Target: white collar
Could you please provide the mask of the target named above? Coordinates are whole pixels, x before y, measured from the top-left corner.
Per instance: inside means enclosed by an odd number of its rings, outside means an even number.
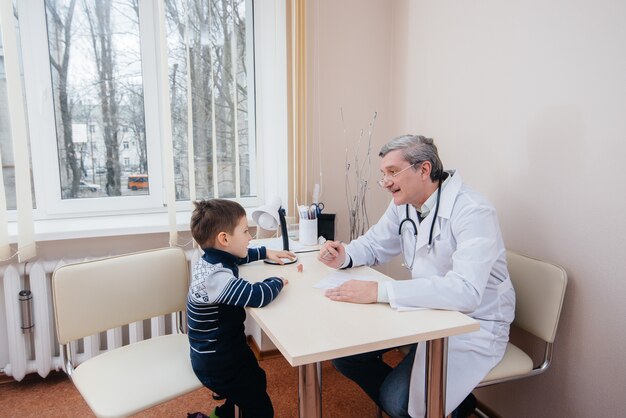
[[[436,204],[437,194],[437,188],[427,199],[420,208],[416,208],[421,215],[422,219],[428,216],[430,212]],[[441,190],[443,193],[443,190],[450,181],[454,173],[455,172],[447,172],[450,174],[446,178],[441,185]]]

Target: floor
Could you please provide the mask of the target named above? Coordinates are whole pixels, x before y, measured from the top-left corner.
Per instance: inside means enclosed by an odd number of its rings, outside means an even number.
[[[89,417],[93,416],[88,407],[72,384],[63,372],[54,372],[44,379],[36,376],[29,376],[21,382],[10,381],[0,385],[0,416],[8,418],[49,417]],[[324,418],[358,418],[377,417],[374,403],[352,382],[340,375],[328,361],[322,364],[323,388],[323,404]],[[280,418],[297,417],[298,379],[297,369],[290,366],[282,356],[263,360],[260,363],[267,373],[268,391],[275,409],[275,417]],[[139,417],[179,417],[186,418],[188,413],[201,411],[207,414],[219,403],[212,399],[207,389],[201,389],[155,407],[136,416]],[[390,352],[385,359],[392,364],[397,363],[402,355],[398,352]]]

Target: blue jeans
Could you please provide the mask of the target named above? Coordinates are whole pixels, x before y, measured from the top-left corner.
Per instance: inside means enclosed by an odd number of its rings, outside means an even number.
[[[345,376],[357,383],[375,403],[389,415],[395,418],[411,418],[408,412],[408,406],[410,379],[417,345],[411,345],[409,352],[394,369],[383,361],[383,354],[392,349],[381,350],[337,359],[331,361],[336,369]],[[476,400],[471,393],[452,414],[452,418],[461,418],[467,416],[467,409],[472,410]]]
[[[394,369],[383,361],[383,354],[392,349],[380,350],[337,359],[332,362],[336,369],[345,376],[357,383],[376,404],[392,417],[405,418],[410,418],[408,411],[409,387],[411,373],[417,345],[411,345],[409,352]]]

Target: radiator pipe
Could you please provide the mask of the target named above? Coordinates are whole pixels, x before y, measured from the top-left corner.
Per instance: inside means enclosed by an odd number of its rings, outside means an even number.
[[[34,326],[32,314],[32,294],[30,290],[21,290],[19,293],[19,299],[21,311],[21,315],[22,323],[21,328],[23,334],[32,333]]]

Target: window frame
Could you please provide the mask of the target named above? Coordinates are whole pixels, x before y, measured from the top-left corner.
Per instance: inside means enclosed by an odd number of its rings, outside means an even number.
[[[36,198],[35,221],[131,214],[164,213],[165,194],[162,175],[165,164],[161,157],[162,138],[160,132],[159,102],[169,91],[158,84],[158,62],[159,40],[155,5],[149,0],[140,0],[140,30],[144,95],[150,188],[150,195],[97,198],[61,199],[58,158],[45,158],[51,155],[58,156],[51,75],[44,0],[17,2],[22,50],[32,164],[33,184]],[[254,36],[253,52],[247,56],[249,71],[254,69],[249,77],[249,113],[250,134],[255,136],[256,159],[251,162],[251,171],[257,179],[252,188],[257,196],[235,199],[248,209],[262,204],[267,196],[279,195],[285,203],[288,196],[287,165],[267,164],[270,160],[286,161],[288,157],[287,136],[286,5],[284,1],[260,0],[245,0],[252,13],[247,13],[247,22],[252,29],[246,31],[248,37]],[[177,212],[190,212],[192,207],[191,201],[176,201]],[[9,220],[14,220],[16,210],[8,212]],[[262,113],[261,108],[271,110]]]

